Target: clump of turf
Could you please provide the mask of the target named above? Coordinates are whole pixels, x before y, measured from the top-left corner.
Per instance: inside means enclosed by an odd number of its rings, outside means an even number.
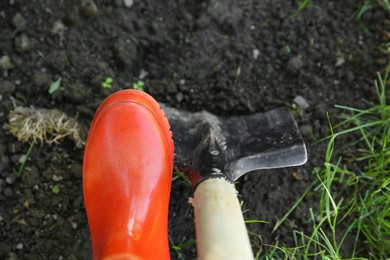
[[[71,138],[75,143],[77,147],[83,147],[84,142],[81,136],[81,128],[76,119],[68,116],[63,112],[56,109],[34,108],[33,107],[29,108],[25,107],[17,106],[14,110],[10,111],[8,128],[11,134],[16,137],[19,141],[32,143],[36,140],[50,144],[54,143],[58,143],[66,137]]]

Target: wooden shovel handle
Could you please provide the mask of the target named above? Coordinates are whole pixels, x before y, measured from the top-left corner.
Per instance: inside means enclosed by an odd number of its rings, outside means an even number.
[[[234,185],[223,178],[211,178],[200,183],[196,189],[194,196],[195,220],[198,256],[200,260],[209,259],[217,260],[222,259],[252,259],[254,258],[240,205],[235,190]]]

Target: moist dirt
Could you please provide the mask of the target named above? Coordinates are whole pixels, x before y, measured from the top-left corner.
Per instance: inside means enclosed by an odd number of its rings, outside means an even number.
[[[20,177],[16,175],[31,145],[17,140],[7,131],[9,113],[17,106],[56,109],[77,118],[85,137],[95,110],[102,100],[110,94],[121,89],[133,87],[133,83],[141,80],[145,83],[144,90],[168,105],[192,111],[206,110],[219,115],[246,114],[282,106],[291,107],[308,146],[309,162],[303,167],[264,171],[249,174],[239,179],[237,187],[247,219],[261,219],[269,223],[247,224],[250,231],[261,235],[261,240],[251,235],[254,250],[268,251],[268,244],[293,244],[293,230],[310,232],[309,209],[316,208],[318,196],[312,194],[302,201],[286,222],[273,232],[274,225],[302,194],[313,180],[313,167],[323,165],[325,143],[313,144],[328,133],[327,111],[333,120],[341,112],[334,109],[335,104],[364,108],[364,100],[375,101],[373,78],[384,66],[378,47],[382,41],[381,29],[385,16],[379,11],[366,12],[360,22],[352,18],[358,9],[360,1],[313,1],[303,12],[297,13],[300,1],[206,0],[123,1],[94,0],[1,0],[0,5],[0,165],[0,259],[91,259],[91,243],[83,204],[82,185],[82,165],[83,149],[78,147],[70,140],[51,145],[38,143],[34,145]],[[196,259],[193,210],[188,201],[192,189],[179,177],[172,185],[169,217],[169,234],[172,248],[171,259]],[[60,78],[60,88],[50,94],[49,87]],[[111,88],[103,88],[102,83],[110,76],[113,80]],[[348,242],[343,250],[348,253]]]

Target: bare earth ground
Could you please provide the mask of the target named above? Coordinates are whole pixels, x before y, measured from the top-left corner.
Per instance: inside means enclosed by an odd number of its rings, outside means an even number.
[[[84,210],[81,184],[82,150],[69,140],[59,145],[35,145],[21,177],[14,174],[20,167],[21,156],[27,153],[30,144],[21,143],[7,132],[8,115],[15,105],[42,107],[64,111],[70,116],[77,116],[86,134],[95,109],[107,95],[124,88],[131,88],[133,83],[141,79],[145,82],[145,91],[151,94],[159,101],[174,107],[196,111],[204,109],[217,114],[243,114],[266,110],[280,106],[288,106],[298,110],[296,117],[309,148],[309,162],[303,167],[266,171],[245,176],[238,183],[239,197],[244,203],[246,218],[267,220],[270,224],[249,224],[248,229],[261,235],[263,244],[292,244],[292,230],[308,231],[308,208],[315,207],[316,195],[309,196],[275,233],[271,232],[275,223],[301,195],[313,179],[311,172],[314,166],[321,166],[324,159],[324,144],[316,145],[311,143],[327,134],[326,112],[336,116],[335,103],[362,108],[362,99],[374,100],[372,79],[381,66],[378,62],[379,29],[385,17],[379,12],[365,13],[362,23],[351,18],[358,8],[357,1],[317,1],[295,16],[300,1],[208,0],[134,1],[133,7],[125,7],[121,1],[93,0],[1,0],[0,5],[0,131],[0,259],[91,259],[89,232]],[[183,244],[182,253],[186,259],[196,258],[194,239],[192,208],[187,202],[191,189],[180,180],[173,182],[170,209],[170,237],[173,245]],[[299,94],[310,104],[307,109],[294,108],[293,101]],[[47,93],[50,84],[61,77],[61,88],[52,94]],[[108,76],[113,78],[113,87],[105,90],[100,85]],[[259,240],[253,239],[253,246],[256,251]],[[172,259],[178,258],[178,254],[172,249]]]

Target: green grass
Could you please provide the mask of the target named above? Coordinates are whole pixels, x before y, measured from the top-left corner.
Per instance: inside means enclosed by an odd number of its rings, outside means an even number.
[[[310,216],[311,233],[307,234],[297,231],[293,234],[295,246],[289,247],[278,245],[268,245],[268,254],[259,258],[267,259],[369,259],[383,259],[390,256],[390,108],[386,100],[386,85],[390,68],[390,63],[383,78],[379,73],[375,84],[378,100],[376,104],[369,103],[369,109],[358,109],[342,106],[336,106],[343,110],[343,121],[333,126],[330,122],[331,135],[327,138],[328,144],[325,156],[325,162],[322,169],[316,168],[313,172],[317,179],[282,218],[275,226],[274,231],[284,222],[309,192],[318,192],[319,196],[318,210],[308,209]],[[336,153],[342,156],[335,158],[335,148],[342,145],[337,142],[340,136],[352,135],[358,139]],[[349,245],[350,251],[344,251],[345,244]]]
[[[390,0],[362,0],[360,4],[356,12],[352,15],[351,20],[355,20],[359,22],[361,27],[366,33],[370,33],[370,31],[363,22],[363,17],[365,13],[371,12],[371,13],[375,10],[382,10],[387,17],[390,15]],[[388,43],[385,43],[378,47],[387,54],[389,54],[388,51]]]
[[[30,156],[36,142],[36,138],[34,138],[31,143],[28,150],[27,151],[25,158],[22,162],[20,166],[18,172],[14,171],[17,177],[20,177],[22,174],[25,168],[26,162],[27,164],[28,159]]]
[[[308,8],[309,4],[310,4],[310,0],[303,0],[299,5],[294,15],[296,16],[300,13],[307,8]]]
[[[183,249],[188,247],[192,247],[196,246],[196,240],[194,239],[188,239],[185,237],[183,238],[179,244],[175,244],[172,239],[170,235],[169,237],[169,240],[171,248],[176,252],[176,254],[175,258],[181,260],[182,260],[186,259],[183,253],[182,252]]]
[[[355,19],[360,20],[362,20],[361,19],[365,13],[373,9],[379,9],[384,10],[389,16],[390,12],[390,1],[388,0],[364,0],[358,9],[353,16]]]

